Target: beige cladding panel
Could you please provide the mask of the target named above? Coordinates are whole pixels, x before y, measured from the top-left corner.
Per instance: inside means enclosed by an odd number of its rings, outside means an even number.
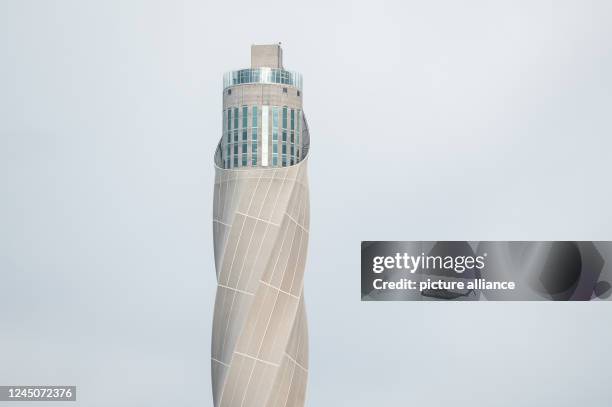
[[[272,84],[245,84],[232,87],[224,91],[223,98],[223,110],[232,107],[246,105],[263,105],[286,106],[297,109],[302,109],[302,97],[303,93],[300,90],[300,96],[297,95],[298,89],[294,87]],[[283,90],[283,87],[287,89],[286,94]],[[232,94],[227,94],[230,89]]]
[[[216,263],[221,266],[213,326],[212,359],[214,406],[219,407],[259,407],[263,406],[304,407],[308,364],[307,328],[302,289],[308,238],[308,224],[300,222],[308,211],[307,176],[307,159],[293,166],[281,168],[234,170],[217,169],[216,182],[216,215],[227,221],[229,232],[220,234],[221,229],[215,228],[215,239],[225,240],[225,248],[216,252],[223,257]]]

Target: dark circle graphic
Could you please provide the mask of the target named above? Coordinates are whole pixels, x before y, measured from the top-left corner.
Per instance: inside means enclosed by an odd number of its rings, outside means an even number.
[[[582,261],[579,249],[574,242],[557,242],[553,243],[549,254],[542,271],[539,275],[539,281],[542,285],[544,291],[551,295],[556,295],[564,293],[574,287],[580,278],[582,267]]]

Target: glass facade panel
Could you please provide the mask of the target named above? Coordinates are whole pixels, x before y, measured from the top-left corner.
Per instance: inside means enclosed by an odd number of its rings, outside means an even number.
[[[278,140],[279,118],[279,109],[277,106],[273,106],[272,109],[272,150],[273,148],[272,165],[274,166],[278,166]]]
[[[225,168],[257,166],[283,166],[294,165],[299,162],[302,155],[300,142],[302,138],[303,117],[302,110],[287,106],[247,105],[230,106],[223,110],[223,133],[225,142],[220,146],[221,156],[220,166]],[[265,146],[263,145],[264,131],[264,110],[269,121],[266,127],[272,125],[272,142]],[[270,144],[272,146],[271,157],[267,152]],[[272,110],[271,119],[269,115],[270,107]]]
[[[224,74],[223,85],[225,89],[232,86],[249,83],[269,83],[282,84],[297,87],[300,91],[302,88],[302,76],[298,73],[281,69],[261,67],[262,68],[256,68],[246,69],[228,72]]]
[[[222,123],[223,129],[223,138],[221,139],[225,139],[227,132],[227,112],[224,108],[223,113],[223,119]]]
[[[252,108],[252,118],[251,122],[252,126],[251,133],[251,166],[257,166],[258,137],[258,106],[255,104]]]
[[[261,163],[262,167],[267,167],[269,164],[268,146],[269,126],[269,105],[262,105],[262,109],[261,128],[261,139],[262,137],[261,146]]]
[[[301,110],[298,110],[297,117],[297,127],[296,138],[296,142],[299,146],[300,141],[301,131],[301,125],[302,119],[301,114]]]
[[[226,116],[227,120],[226,124],[227,136],[227,143],[231,143],[231,137],[232,113],[232,109],[230,108],[226,110]]]
[[[242,137],[242,141],[247,141],[248,137],[248,133],[247,129],[248,125],[248,107],[246,106],[242,106],[241,112],[241,116],[242,120],[241,121]]]
[[[272,113],[273,119],[273,124],[272,122],[273,130],[273,141],[274,139],[278,140],[278,130],[279,118],[279,114],[278,107],[274,106],[272,108],[273,115]]]

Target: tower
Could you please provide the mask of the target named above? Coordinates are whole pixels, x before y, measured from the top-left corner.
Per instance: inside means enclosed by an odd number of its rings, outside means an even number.
[[[251,46],[251,68],[225,73],[223,89],[223,133],[215,155],[215,177],[213,225],[217,289],[214,314],[211,363],[214,405],[218,407],[300,407],[304,405],[308,369],[308,343],[303,291],[303,281],[309,234],[309,197],[307,171],[309,132],[302,110],[302,75],[284,69],[280,44]]]
[[[282,50],[280,45],[251,45],[251,68],[228,72],[224,76],[223,109],[223,137],[221,143],[221,166],[226,169],[250,167],[291,166],[300,161],[304,155],[302,100],[302,76],[298,73],[284,70],[282,63]]]

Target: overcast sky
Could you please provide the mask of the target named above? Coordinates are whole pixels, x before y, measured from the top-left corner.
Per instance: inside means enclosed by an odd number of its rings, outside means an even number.
[[[305,287],[310,333],[309,406],[556,406],[610,406],[611,329],[609,303],[360,303],[359,240],[539,240],[611,240],[612,58],[612,3],[605,1],[346,1],[263,2],[151,1],[48,1],[2,0],[0,10],[0,384],[77,384],[79,406],[211,406],[210,344],[215,286],[212,240],[213,153],[221,134],[222,72],[249,66],[251,43],[283,42],[285,67],[304,74],[304,109],[310,124],[311,235]]]

